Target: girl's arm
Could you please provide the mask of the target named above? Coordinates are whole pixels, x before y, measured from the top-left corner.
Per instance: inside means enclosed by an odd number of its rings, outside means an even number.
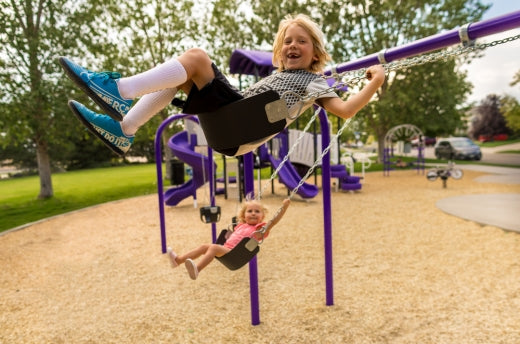
[[[261,240],[265,235],[266,237],[269,233],[272,227],[274,227],[281,219],[285,213],[290,204],[290,199],[288,199],[290,198],[284,199],[282,206],[278,212],[273,219],[270,220],[265,226],[266,228],[263,234]]]
[[[318,100],[321,106],[326,110],[342,118],[346,119],[352,117],[368,103],[384,82],[385,78],[385,69],[380,65],[374,65],[376,66],[369,67],[366,72],[367,79],[370,81],[361,91],[356,94],[351,96],[345,101],[339,98],[323,98]]]

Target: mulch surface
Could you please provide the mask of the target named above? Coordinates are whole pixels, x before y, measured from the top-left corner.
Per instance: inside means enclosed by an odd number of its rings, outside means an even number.
[[[249,297],[249,274],[247,266],[232,273],[215,260],[200,274],[198,280],[192,282],[183,266],[172,270],[165,255],[161,255],[157,197],[152,195],[109,203],[56,217],[0,236],[0,343],[393,343],[520,343],[520,234],[462,219],[445,213],[436,207],[436,202],[447,197],[477,194],[520,193],[520,185],[475,182],[483,173],[467,171],[461,180],[449,182],[445,190],[440,182],[430,182],[414,171],[398,171],[385,178],[381,173],[367,173],[360,193],[334,192],[332,198],[334,277],[334,306],[325,306],[322,194],[310,201],[294,200],[286,215],[264,243],[258,256],[261,325],[252,326]],[[211,240],[210,226],[202,223],[191,199],[186,199],[178,206],[166,210],[168,242],[179,253]],[[225,227],[237,210],[238,202],[218,196],[217,203],[223,208],[219,228]],[[276,195],[266,194],[263,201],[274,214],[287,191],[276,182]],[[207,190],[199,189],[199,204],[205,205]]]

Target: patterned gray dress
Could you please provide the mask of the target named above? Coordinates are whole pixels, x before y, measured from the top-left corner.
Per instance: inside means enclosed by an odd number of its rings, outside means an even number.
[[[245,98],[249,97],[271,90],[277,92],[280,97],[287,91],[292,91],[302,97],[305,97],[310,94],[328,89],[329,87],[325,79],[314,73],[309,72],[305,70],[287,70],[271,75],[259,81],[243,92]],[[312,106],[317,98],[313,98],[302,104],[297,96],[292,94],[288,94],[285,99],[289,112],[289,117],[294,118],[302,113],[307,109]],[[274,135],[241,146],[236,154],[237,156],[253,150],[273,137]],[[318,97],[321,98],[339,97],[336,93],[332,91]],[[287,119],[286,127],[290,125],[294,120]]]

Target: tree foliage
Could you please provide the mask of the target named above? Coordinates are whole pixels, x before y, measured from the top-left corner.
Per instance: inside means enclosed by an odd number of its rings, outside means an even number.
[[[490,94],[475,108],[476,115],[472,123],[472,127],[469,134],[475,139],[477,139],[481,136],[492,137],[501,134],[510,134],[511,132],[507,126],[506,120],[502,111],[502,101],[500,97],[494,94]]]
[[[510,86],[514,86],[520,83],[520,70],[516,72],[514,76],[512,82],[511,80]]]
[[[76,1],[56,0],[2,0],[0,10],[0,82],[2,86],[0,97],[0,109],[3,113],[0,130],[3,134],[0,145],[19,152],[25,159],[27,152],[35,157],[40,178],[41,189],[38,198],[47,198],[53,195],[51,175],[51,159],[65,153],[61,148],[67,148],[65,142],[67,135],[62,134],[69,130],[70,116],[66,111],[65,100],[66,89],[63,84],[55,82],[60,78],[60,71],[55,58],[77,42],[70,32],[81,32],[75,24],[76,20],[68,20],[74,16],[73,8],[85,8],[84,19],[88,20],[94,13],[95,6],[84,6]],[[53,151],[55,147],[60,147],[60,151]],[[84,37],[89,35],[83,31]]]
[[[501,100],[501,111],[506,121],[507,126],[511,131],[516,136],[520,135],[520,104],[517,99],[511,96],[505,95]]]

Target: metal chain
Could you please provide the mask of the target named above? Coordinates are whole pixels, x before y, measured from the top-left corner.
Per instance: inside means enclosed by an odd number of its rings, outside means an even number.
[[[319,113],[319,109],[317,109],[304,128],[300,133],[294,144],[290,148],[288,152],[275,170],[272,174],[268,181],[263,188],[258,194],[258,199],[261,199],[261,197],[264,192],[269,184],[277,177],[279,172],[288,160],[296,148],[299,144],[305,134],[310,128],[311,124],[315,121]]]
[[[385,70],[385,74],[402,69],[408,68],[442,60],[447,60],[461,55],[484,50],[490,47],[511,42],[520,39],[520,34],[491,42],[479,44],[470,44],[466,46],[462,45],[454,49],[449,49],[409,58],[387,63],[382,65]],[[325,79],[335,79],[335,83],[330,87],[322,91],[311,93],[304,97],[302,101],[311,101],[336,90],[348,86],[354,86],[366,78],[366,72],[367,68],[363,68],[352,71],[348,71],[340,73],[334,73],[329,76],[324,75],[320,76]]]
[[[328,145],[322,152],[318,158],[314,162],[305,175],[300,180],[297,186],[290,192],[289,199],[291,199],[294,195],[310,176],[314,172],[315,168],[319,166],[324,156],[329,152],[332,147],[332,145],[343,132],[347,127],[352,119],[352,117],[346,120],[342,126],[337,132],[336,134],[332,136]],[[320,110],[319,108],[317,112]]]

